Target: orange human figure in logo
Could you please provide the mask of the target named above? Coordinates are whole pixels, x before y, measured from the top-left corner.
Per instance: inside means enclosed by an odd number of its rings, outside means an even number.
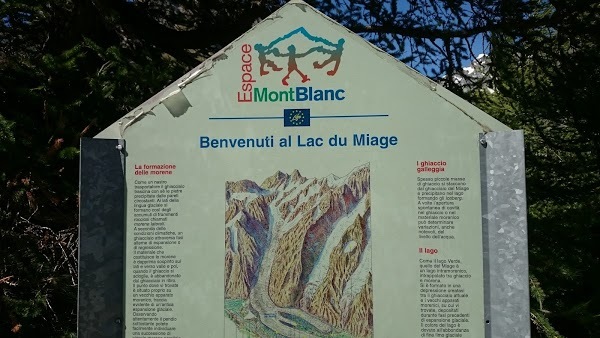
[[[280,57],[288,57],[288,72],[282,80],[282,85],[288,86],[288,80],[293,72],[297,72],[301,77],[303,84],[311,79],[299,70],[296,60],[297,58],[301,58],[309,54],[315,50],[311,49],[305,53],[296,54],[296,49],[294,45],[291,45],[287,48],[289,53],[285,54],[281,54],[277,48],[273,49],[273,55]]]
[[[260,65],[260,75],[263,76],[269,74],[269,72],[265,69],[265,65],[266,66],[270,68],[274,71],[280,71],[284,69],[282,68],[277,66],[274,61],[267,59],[267,55],[273,52],[271,51],[267,51],[267,48],[261,44],[255,44],[255,49],[258,53],[258,58]]]
[[[332,62],[335,62],[334,68],[328,71],[327,70],[327,75],[331,76],[335,75],[339,67],[341,61],[341,57],[343,52],[343,45],[345,41],[344,39],[339,39],[337,44],[332,46],[336,48],[333,50],[323,49],[322,52],[325,53],[330,54],[329,58],[321,63],[317,61],[314,62],[313,65],[315,69],[321,69]]]

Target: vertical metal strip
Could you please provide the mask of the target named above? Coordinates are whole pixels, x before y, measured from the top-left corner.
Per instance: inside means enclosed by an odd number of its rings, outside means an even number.
[[[483,271],[484,283],[483,287],[484,295],[484,314],[485,338],[491,338],[490,301],[490,283],[489,254],[489,235],[488,231],[489,225],[486,217],[482,217],[482,238],[483,260]],[[485,134],[479,134],[480,152],[480,162],[481,184],[481,198],[482,216],[487,215],[488,205],[488,197],[487,184],[488,180],[487,175],[487,166],[486,153],[487,143],[485,139]]]
[[[123,338],[124,292],[124,251],[125,207],[124,140],[81,138],[80,173],[79,275],[78,298],[78,338]]]
[[[527,213],[525,179],[524,141],[522,131],[487,133],[480,138],[482,149],[482,211],[483,223],[485,308],[486,330],[486,337],[497,338],[530,338],[530,323],[527,229]]]

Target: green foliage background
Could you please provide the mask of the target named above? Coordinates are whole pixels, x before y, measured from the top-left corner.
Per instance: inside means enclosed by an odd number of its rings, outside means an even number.
[[[0,0],[0,199],[0,337],[75,337],[76,327],[78,171],[79,138],[90,137],[132,109],[283,4],[277,0],[206,1],[122,0]],[[458,93],[514,129],[523,129],[526,136],[531,279],[531,320],[534,337],[600,337],[600,249],[599,240],[600,138],[599,117],[600,85],[600,3],[593,0],[354,0],[314,0],[309,3],[395,56]],[[486,84],[495,91],[479,90],[481,79],[472,79],[468,91],[443,76],[461,73],[462,64],[475,58],[478,44],[489,50],[492,62]]]

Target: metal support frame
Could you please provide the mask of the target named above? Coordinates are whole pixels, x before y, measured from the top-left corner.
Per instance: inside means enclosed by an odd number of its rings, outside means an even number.
[[[480,135],[482,206],[484,269],[484,286],[486,338],[530,338],[530,322],[528,260],[527,215],[525,176],[524,140],[522,131],[511,131],[509,132],[493,132]]]
[[[125,203],[125,165],[124,140],[82,138],[81,142],[80,175],[79,273],[78,306],[78,338],[121,338],[124,334],[123,324],[124,306],[124,257]]]

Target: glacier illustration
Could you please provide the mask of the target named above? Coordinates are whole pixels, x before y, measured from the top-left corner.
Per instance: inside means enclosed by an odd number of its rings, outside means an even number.
[[[370,167],[366,164],[353,169],[346,176],[338,177],[332,174],[321,178],[304,178],[297,169],[290,174],[278,171],[259,185],[252,180],[226,181],[225,246],[225,315],[243,332],[253,337],[373,337],[373,298],[372,291]]]

